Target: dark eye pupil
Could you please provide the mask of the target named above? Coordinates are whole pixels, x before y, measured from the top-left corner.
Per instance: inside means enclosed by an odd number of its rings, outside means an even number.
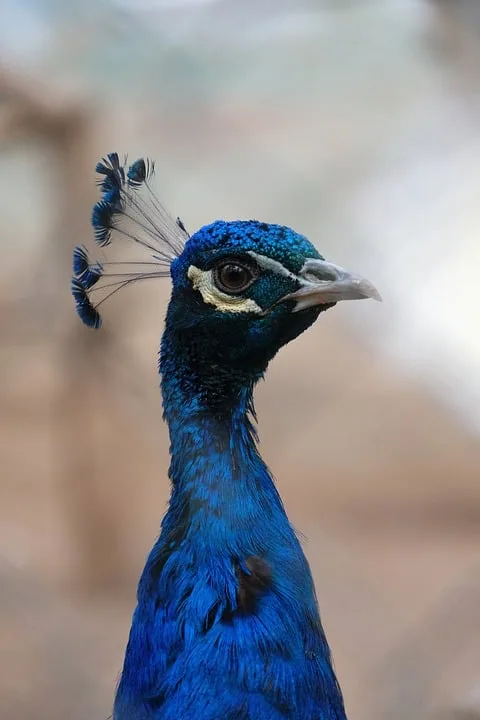
[[[225,285],[236,289],[243,286],[248,281],[248,274],[245,269],[237,265],[230,264],[224,266],[221,270],[221,280]]]
[[[219,288],[227,292],[239,292],[246,288],[252,280],[253,276],[251,272],[248,268],[238,264],[232,263],[226,263],[217,268],[216,274],[216,281]]]

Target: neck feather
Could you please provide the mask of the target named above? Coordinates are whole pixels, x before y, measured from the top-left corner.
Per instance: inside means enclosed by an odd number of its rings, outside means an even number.
[[[234,375],[206,365],[204,375],[202,364],[189,348],[171,340],[167,333],[162,343],[161,364],[164,415],[169,427],[171,447],[171,462],[169,474],[172,484],[172,495],[169,513],[175,516],[175,523],[189,531],[194,524],[196,530],[208,534],[210,540],[224,543],[241,542],[243,536],[254,542],[256,532],[264,529],[268,515],[274,514],[286,518],[281,501],[267,467],[258,453],[253,400],[253,387],[260,374],[243,372]]]

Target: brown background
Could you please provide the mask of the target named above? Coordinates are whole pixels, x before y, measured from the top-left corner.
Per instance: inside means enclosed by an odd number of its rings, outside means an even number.
[[[0,275],[1,374],[0,591],[0,716],[2,720],[107,718],[125,645],[139,572],[157,531],[168,495],[166,429],[162,423],[156,364],[158,340],[168,294],[168,282],[127,292],[105,309],[105,331],[90,334],[76,320],[69,295],[71,248],[90,237],[89,214],[95,191],[92,169],[98,157],[114,148],[157,158],[157,188],[174,214],[179,213],[190,230],[217,217],[255,217],[289,224],[306,233],[329,258],[370,276],[386,301],[337,308],[277,357],[257,394],[262,450],[274,472],[294,525],[301,531],[316,580],[321,609],[351,719],[480,718],[480,495],[478,293],[469,278],[476,274],[479,176],[478,83],[478,5],[446,1],[434,3],[267,3],[172,9],[147,17],[151,30],[138,40],[139,27],[121,13],[90,22],[92,9],[53,24],[55,43],[25,64],[5,51],[0,69],[0,165],[3,265]],[[109,45],[103,56],[96,51],[104,22]]]

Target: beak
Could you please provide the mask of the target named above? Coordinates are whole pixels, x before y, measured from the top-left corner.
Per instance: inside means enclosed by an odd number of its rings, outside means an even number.
[[[296,302],[293,313],[310,307],[337,302],[343,300],[350,300],[371,298],[379,301],[383,300],[376,288],[366,279],[358,275],[349,272],[343,268],[323,260],[308,259],[297,277],[302,285],[300,289],[282,298],[284,300],[295,300]]]

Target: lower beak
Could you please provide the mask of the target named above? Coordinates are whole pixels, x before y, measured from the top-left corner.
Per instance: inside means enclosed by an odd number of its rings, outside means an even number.
[[[295,300],[296,302],[293,312],[320,305],[334,303],[344,300],[351,300],[371,298],[379,301],[383,300],[372,283],[360,276],[349,272],[343,268],[323,260],[310,259],[306,262],[298,276],[298,280],[303,284],[298,290],[284,297],[283,300]]]

